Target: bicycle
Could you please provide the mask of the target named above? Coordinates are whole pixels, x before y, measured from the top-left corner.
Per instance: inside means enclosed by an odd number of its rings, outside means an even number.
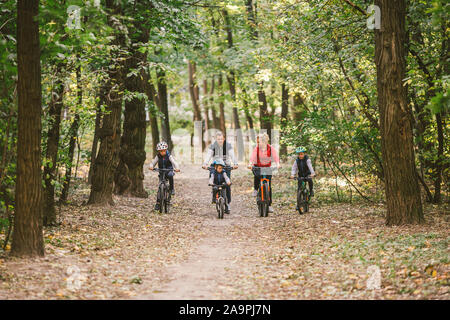
[[[309,188],[306,187],[306,181],[312,177],[309,176],[307,177],[295,177],[294,180],[296,180],[300,181],[300,188],[298,189],[297,198],[297,207],[300,215],[304,213],[309,212],[309,208],[310,192]],[[302,207],[303,209],[304,212],[302,212]]]
[[[270,197],[270,181],[268,177],[271,176],[275,169],[276,168],[270,167],[252,167],[252,171],[254,175],[260,177],[260,187],[257,194],[257,202],[258,210],[260,217],[267,217],[269,212],[269,206],[271,198]],[[261,175],[261,169],[266,172]]]
[[[228,199],[227,200],[226,191],[227,187],[229,187],[232,185],[228,186],[225,182],[219,185],[213,184],[209,184],[207,185],[218,189],[216,195],[216,208],[218,215],[218,219],[223,219],[224,212],[225,212]],[[233,167],[227,166],[225,166],[223,171],[228,170],[233,170]],[[211,167],[207,167],[209,168],[204,169],[210,171],[210,173],[214,171],[215,169]]]
[[[160,179],[158,189],[157,198],[157,202],[160,204],[159,209],[160,214],[164,211],[164,213],[168,214],[170,210],[170,206],[171,194],[169,188],[168,180],[167,175],[168,172],[173,171],[173,169],[163,169],[155,168],[152,170],[160,173]]]
[[[213,192],[215,191],[214,188],[217,188],[216,197],[216,208],[218,215],[218,219],[223,219],[224,213],[226,209],[227,200],[226,191],[226,183],[223,183],[219,185],[213,184],[207,184],[212,187],[213,187]]]

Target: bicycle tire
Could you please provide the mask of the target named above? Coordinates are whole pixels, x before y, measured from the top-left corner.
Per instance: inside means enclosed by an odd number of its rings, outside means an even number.
[[[264,184],[263,185],[264,199],[264,206],[263,215],[264,217],[268,217],[269,209],[269,200],[270,195],[268,191],[268,187],[266,183]]]
[[[225,202],[223,197],[220,197],[219,200],[219,206],[218,217],[219,219],[223,219],[225,208]]]
[[[159,212],[162,213],[163,213],[164,208],[165,204],[165,189],[163,185],[160,186],[159,194],[160,198],[159,197],[160,203]]]
[[[308,198],[306,188],[303,193],[303,209],[305,213],[308,212]]]
[[[169,191],[167,190],[165,190],[165,196],[166,194],[164,209],[165,213],[168,214],[170,213],[170,202],[171,196]]]
[[[299,214],[301,215],[303,214],[302,209],[302,192],[303,191],[299,190],[297,196],[297,205]]]

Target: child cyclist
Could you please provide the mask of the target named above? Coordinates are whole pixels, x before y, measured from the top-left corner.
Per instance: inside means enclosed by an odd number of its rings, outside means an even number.
[[[310,159],[306,154],[306,149],[303,147],[298,147],[296,150],[297,157],[292,166],[291,173],[292,180],[298,172],[298,177],[309,177],[306,181],[308,182],[310,191],[310,197],[314,196],[313,186],[313,182],[310,177],[314,177],[315,173]],[[298,181],[298,188],[300,188],[300,181]]]
[[[173,156],[169,152],[167,143],[163,141],[157,144],[157,150],[158,154],[152,161],[150,165],[149,170],[153,170],[156,163],[160,169],[173,169],[167,173],[167,175],[169,182],[169,187],[171,195],[175,195],[174,184],[174,180],[173,178],[174,174],[173,170],[176,172],[180,172],[179,167]],[[159,210],[160,203],[158,201],[155,206],[155,210]],[[162,173],[159,173],[159,177],[162,178]]]
[[[226,183],[229,187],[231,184],[231,182],[227,174],[224,170],[225,164],[223,160],[222,159],[218,159],[213,162],[214,167],[214,171],[212,171],[209,181],[209,184],[222,185],[220,184]],[[227,197],[227,201],[226,206],[225,213],[229,214],[230,212],[229,205],[231,201],[232,200]],[[213,198],[212,202],[215,203],[216,195],[218,191],[216,187],[213,190],[212,194]]]

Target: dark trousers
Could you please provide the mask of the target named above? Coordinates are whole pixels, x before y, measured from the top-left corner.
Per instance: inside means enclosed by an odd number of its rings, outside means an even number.
[[[254,175],[254,189],[258,191],[260,189],[261,177],[260,175]],[[266,176],[269,181],[269,189],[270,199],[269,206],[273,205],[272,204],[272,188],[271,184],[272,176]]]

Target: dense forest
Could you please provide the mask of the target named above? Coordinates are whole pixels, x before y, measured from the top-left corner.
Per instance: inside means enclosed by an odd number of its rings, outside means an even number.
[[[278,0],[163,0],[0,0],[0,244],[5,252],[17,257],[44,256],[44,233],[60,226],[62,208],[72,205],[81,184],[90,190],[82,205],[88,208],[111,207],[128,198],[150,199],[155,196],[145,187],[146,163],[156,156],[156,143],[166,141],[174,155],[186,162],[195,162],[191,149],[199,143],[203,152],[212,141],[215,129],[224,132],[235,148],[240,162],[245,167],[249,157],[241,146],[253,145],[257,132],[266,131],[278,146],[282,161],[289,169],[296,146],[305,146],[318,172],[332,181],[329,196],[331,202],[382,204],[386,226],[429,223],[424,213],[432,205],[448,213],[450,160],[449,136],[450,74],[449,2],[441,0]]]

